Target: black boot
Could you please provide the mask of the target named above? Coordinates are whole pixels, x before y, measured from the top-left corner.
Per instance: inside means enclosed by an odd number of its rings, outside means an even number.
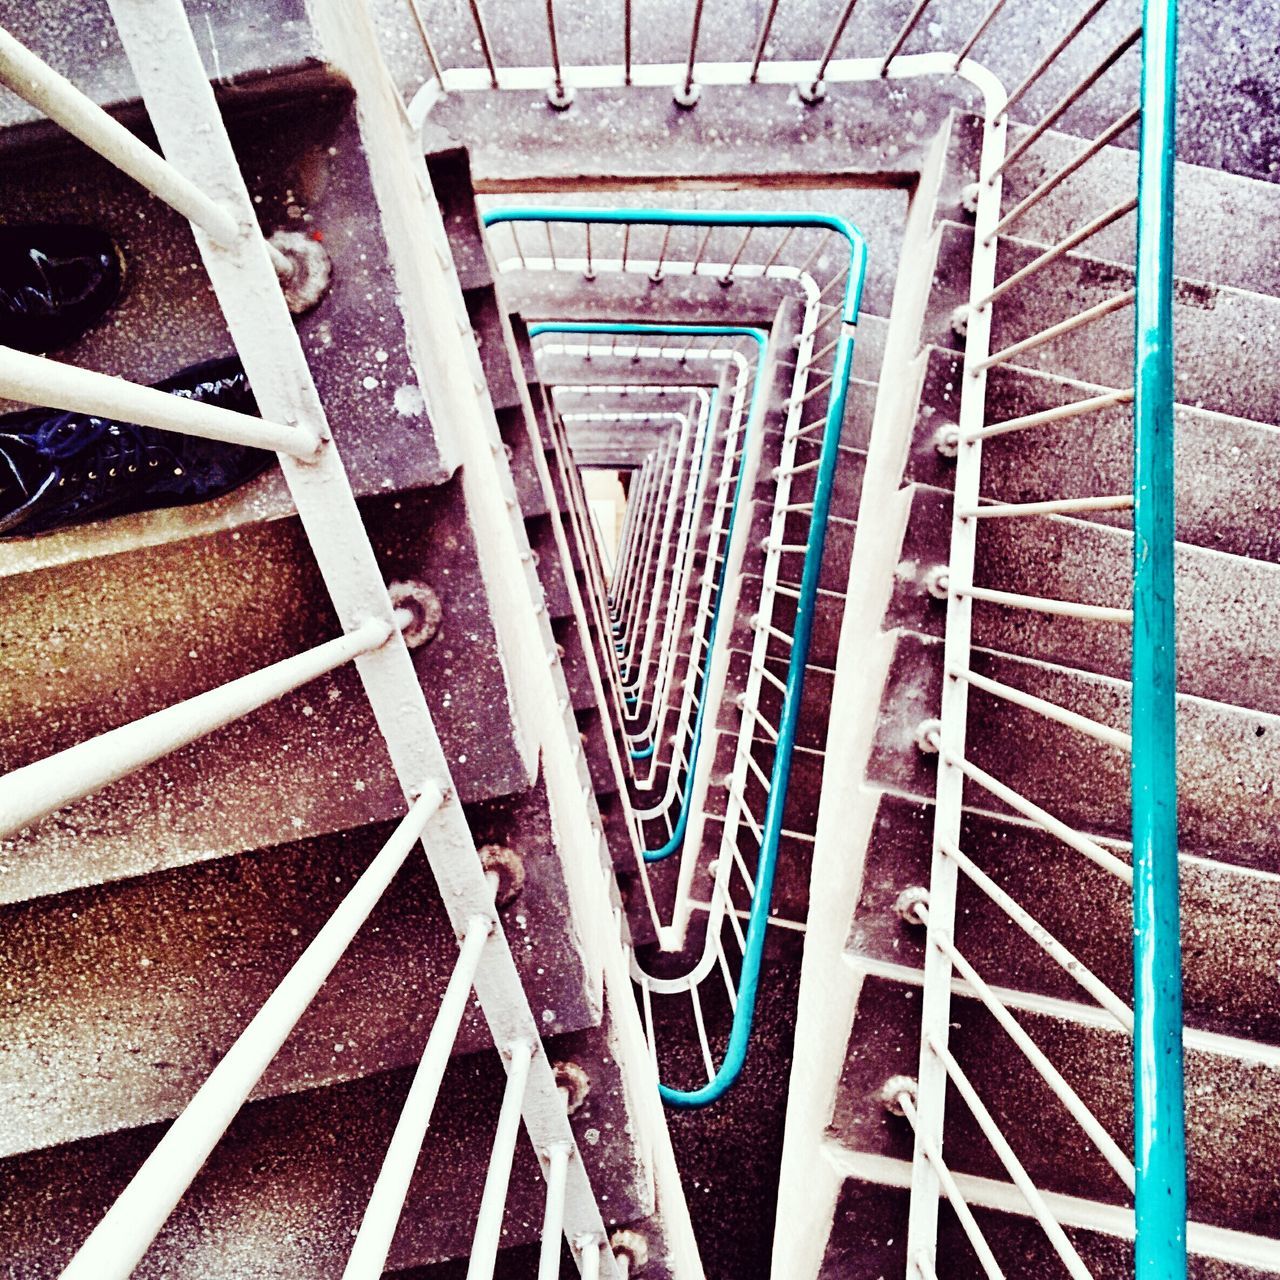
[[[0,344],[37,354],[66,347],[100,319],[119,297],[123,276],[122,259],[116,246],[107,234],[89,226],[51,225],[0,226]]]
[[[275,453],[78,413],[36,409],[0,416],[0,536],[26,536],[97,518],[203,501],[224,494],[266,469],[275,459]],[[239,360],[227,359],[196,365],[156,385],[162,391],[255,416],[258,408]]]

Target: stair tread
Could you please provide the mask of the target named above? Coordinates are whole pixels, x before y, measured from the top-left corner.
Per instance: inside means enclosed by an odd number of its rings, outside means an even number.
[[[1275,918],[1280,904],[1280,876],[1198,857],[1183,857],[1179,869],[1182,899],[1184,1013],[1188,1027],[1272,1045],[1280,1044],[1280,1017],[1274,1002],[1275,945],[1259,922]],[[977,811],[978,797],[970,797],[958,842],[961,849],[1125,1002],[1132,1004],[1132,894],[1124,884],[1031,823],[1014,816],[998,817]],[[907,925],[893,907],[903,889],[929,883],[934,808],[931,802],[885,792],[879,799],[857,903],[845,948],[852,954],[883,962],[921,966],[924,930]],[[959,876],[955,936],[957,946],[989,982],[1024,992],[1086,1003],[1091,997],[963,873]],[[1123,844],[1116,851],[1128,860]]]
[[[337,630],[300,526],[291,521],[224,533],[215,539],[51,570],[32,579],[0,580],[11,677],[5,691],[3,751],[12,768],[326,640]],[[11,900],[350,828],[403,813],[404,802],[353,667],[349,664],[5,840],[0,899]],[[460,496],[448,487],[366,501],[363,511],[386,579],[417,579],[434,587],[445,609],[440,632],[412,655],[464,801],[520,792],[531,780],[516,743],[503,675],[486,596],[474,589],[480,575]],[[133,659],[122,679],[121,654]]]
[[[1270,423],[1280,420],[1280,395],[1272,375],[1271,339],[1280,321],[1280,299],[1241,288],[1179,277],[1174,284],[1173,303],[1180,348],[1175,390],[1179,400],[1223,413]],[[992,344],[993,353],[1132,289],[1133,267],[1101,261],[1084,253],[1071,253],[1044,267],[1033,280],[1014,287],[993,306]],[[1017,357],[1024,366],[1116,388],[1132,387],[1133,317],[1129,308],[1123,308]],[[952,347],[959,345],[950,324],[956,307],[967,304],[973,233],[970,227],[942,225],[936,283],[930,297],[925,340]],[[1000,239],[999,274],[1003,276],[1024,266],[1039,254],[1041,248],[1011,236]]]
[[[1280,716],[1178,694],[1179,839],[1181,851],[1265,871],[1280,871],[1280,847],[1275,840],[1280,800],[1280,766],[1269,743],[1280,731]],[[1130,827],[1128,756],[1084,734],[975,688],[972,692],[966,752],[974,763],[1079,831],[1104,839],[1127,840]],[[878,783],[907,795],[933,797],[937,757],[920,751],[914,739],[920,722],[938,715],[941,678],[942,641],[909,631],[894,632],[895,653],[882,704],[870,771]],[[1124,681],[1046,662],[975,649],[971,666],[980,674],[1053,702],[1107,725],[1126,725],[1129,689]],[[966,794],[985,811],[1006,812],[1003,806],[975,783]]]
[[[237,1116],[135,1274],[144,1279],[180,1273],[229,1280],[252,1276],[305,1275],[322,1280],[338,1280],[414,1069],[406,1067],[323,1088],[249,1103]],[[489,1148],[506,1077],[493,1049],[451,1059],[388,1262],[391,1271],[468,1255],[487,1162],[474,1155]],[[13,1157],[0,1164],[0,1253],[24,1275],[50,1275],[69,1258],[164,1131],[156,1124]],[[580,1152],[595,1185],[608,1188],[605,1222],[632,1221],[653,1209],[642,1167],[633,1161],[629,1144],[590,1141],[589,1133],[622,1132],[630,1118],[611,1033],[589,1030],[547,1041],[549,1054],[584,1066],[593,1087],[574,1120]],[[523,1130],[518,1141],[505,1222],[503,1246],[538,1239],[546,1188]]]
[[[1234,555],[1210,548],[1180,543],[1175,546],[1175,578],[1178,595],[1178,689],[1188,694],[1262,713],[1280,710],[1280,634],[1280,620],[1271,604],[1280,594],[1280,564]],[[1050,515],[985,520],[979,530],[974,582],[984,588],[1122,609],[1132,602],[1132,532],[1074,516]],[[974,607],[974,644],[1127,679],[1132,659],[1129,628],[976,601]],[[915,491],[889,616],[892,623],[940,635],[945,624],[945,603],[928,593],[926,581],[934,566],[946,563],[951,521],[951,494],[919,485]]]
[[[1174,215],[1180,274],[1280,296],[1280,243],[1271,232],[1280,217],[1280,185],[1179,160],[1176,166],[1177,201]],[[1053,245],[1092,218],[1132,197],[1137,177],[1137,152],[1130,147],[1108,146],[1015,223],[1020,238]],[[1008,210],[1083,149],[1087,140],[1051,129],[1040,136],[1004,178],[1003,206]],[[1120,224],[1106,229],[1086,242],[1093,256],[1124,263],[1133,262],[1133,218],[1132,214]],[[1205,227],[1230,224],[1249,228],[1249,234],[1227,238],[1205,232]],[[1016,124],[1009,131],[1010,146],[1019,144],[1029,129]]]
[[[1280,465],[1280,433],[1274,425],[1182,404],[1176,408],[1175,453],[1175,514],[1178,540],[1258,559],[1280,561],[1280,491],[1272,481]],[[982,496],[1012,502],[1127,492],[1132,483],[1132,407],[1124,404],[1056,424],[991,438],[982,444]],[[921,483],[950,488],[954,484],[955,462],[938,454],[933,433],[957,419],[960,355],[934,346],[929,353],[909,471]],[[993,424],[1103,394],[1107,388],[1011,364],[991,371],[987,383],[987,421]],[[1098,512],[1086,517],[1094,522],[1120,524],[1130,519],[1127,512]]]

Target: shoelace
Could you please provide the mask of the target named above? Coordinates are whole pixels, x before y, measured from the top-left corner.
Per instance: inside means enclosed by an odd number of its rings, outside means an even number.
[[[45,456],[55,458],[64,468],[57,482],[57,488],[79,487],[70,505],[78,509],[93,505],[105,495],[119,476],[156,468],[173,458],[169,451],[147,437],[142,428],[89,416],[67,414],[53,421],[40,435],[40,447]]]

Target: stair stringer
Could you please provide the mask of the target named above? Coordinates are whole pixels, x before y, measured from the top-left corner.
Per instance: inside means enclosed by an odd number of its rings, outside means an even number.
[[[810,902],[797,1005],[794,1060],[789,1084],[778,1206],[771,1274],[778,1280],[812,1280],[819,1272],[843,1177],[825,1142],[862,979],[844,960],[845,944],[873,826],[877,794],[861,784],[870,757],[894,640],[881,629],[893,592],[910,508],[911,488],[903,489],[927,358],[922,339],[939,242],[937,206],[948,186],[950,129],[936,136],[909,204],[860,501],[832,695],[825,768],[828,776],[851,780],[848,785],[824,787],[820,803],[811,874]]]

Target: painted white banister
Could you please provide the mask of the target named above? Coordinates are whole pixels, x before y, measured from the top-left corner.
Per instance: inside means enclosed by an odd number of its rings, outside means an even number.
[[[439,785],[430,783],[341,903],[168,1130],[63,1271],[61,1280],[125,1280],[132,1272],[342,955],[443,803],[444,794]]]
[[[379,619],[369,619],[347,634],[87,740],[0,777],[0,835],[16,832],[63,806],[85,796],[242,717],[330,671],[385,644],[395,632],[391,625]]]

